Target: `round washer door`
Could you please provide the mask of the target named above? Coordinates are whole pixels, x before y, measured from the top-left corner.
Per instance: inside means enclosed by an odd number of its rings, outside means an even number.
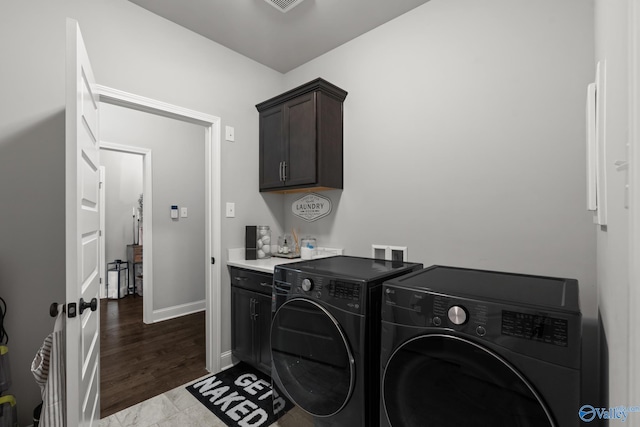
[[[390,425],[394,427],[450,427],[457,426],[474,427],[499,426],[522,427],[555,427],[554,423],[546,406],[528,381],[498,355],[483,347],[470,341],[449,335],[434,334],[419,337],[408,341],[395,350],[388,362],[383,375],[383,399],[384,409]]]
[[[284,303],[276,312],[272,320],[271,333],[271,347],[273,368],[283,390],[292,401],[306,411],[315,416],[324,417],[333,415],[341,410],[350,398],[354,387],[355,373],[354,359],[346,338],[335,317],[319,304],[310,300],[295,298]]]

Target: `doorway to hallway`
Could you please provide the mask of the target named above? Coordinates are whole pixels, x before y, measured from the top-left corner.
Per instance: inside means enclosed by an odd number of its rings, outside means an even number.
[[[189,332],[201,330],[199,341],[206,356],[208,347],[205,323],[207,317],[205,300],[211,265],[206,263],[208,219],[207,196],[207,127],[117,105],[104,105],[100,111],[104,130],[101,151],[142,158],[143,170],[143,233],[144,267],[143,298],[131,295],[119,300],[106,299],[101,305],[104,310],[101,319],[112,322],[105,329],[101,342],[102,351],[108,358],[101,357],[102,369],[101,381],[103,418],[113,411],[124,409],[124,404],[133,404],[138,399],[145,400],[162,392],[150,378],[139,353],[130,349],[131,343],[110,339],[110,335],[117,337],[129,337],[129,333],[146,332],[152,326],[157,333],[154,337],[154,344],[162,342],[165,348],[174,349],[173,336],[182,334],[171,325],[190,319],[198,319],[201,327],[188,324]],[[194,371],[200,376],[207,372],[206,357],[201,359],[196,357],[175,366],[189,378]],[[164,366],[162,358],[176,363],[176,358],[162,356],[162,348],[154,350],[152,344],[151,354],[165,371],[171,371],[174,365]],[[133,227],[125,223],[115,233],[126,235],[125,242],[129,244],[134,235]],[[173,219],[166,208],[174,203],[185,209],[185,215]],[[128,218],[132,217],[131,197],[136,190],[125,198],[123,213]],[[116,179],[116,193],[131,183],[126,179]],[[126,389],[137,391],[118,398],[121,383],[127,384]],[[135,303],[136,310],[128,311],[123,324],[120,320],[124,309]],[[141,368],[135,374],[127,371],[124,366]],[[107,241],[112,230],[107,227],[105,235]],[[104,174],[108,177],[114,174],[107,169]],[[106,192],[113,190],[114,185],[110,183]],[[107,202],[105,212],[111,208]],[[127,245],[120,243],[120,250]],[[185,376],[176,375],[181,381]],[[147,352],[143,346],[139,352]],[[141,341],[134,336],[131,340]]]
[[[143,296],[143,277],[144,211],[144,164],[149,163],[145,157],[151,152],[136,147],[128,148],[102,142],[100,153],[101,174],[100,191],[100,202],[102,206],[100,213],[101,231],[101,269],[102,279],[101,298],[118,298],[133,293]],[[148,232],[153,224],[148,221]],[[153,258],[148,258],[146,262],[151,263]]]

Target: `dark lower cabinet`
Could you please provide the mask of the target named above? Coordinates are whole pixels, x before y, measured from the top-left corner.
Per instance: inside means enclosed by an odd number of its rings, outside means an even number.
[[[232,303],[231,312],[232,322],[231,326],[232,332],[232,352],[235,357],[253,366],[270,376],[271,369],[271,361],[269,337],[271,318],[271,292],[272,275],[231,267],[231,299]]]

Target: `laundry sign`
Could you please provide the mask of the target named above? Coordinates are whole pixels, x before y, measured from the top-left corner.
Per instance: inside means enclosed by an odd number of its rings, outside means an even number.
[[[309,222],[315,221],[330,214],[332,207],[330,199],[314,193],[309,193],[298,199],[292,203],[292,211],[294,215]]]

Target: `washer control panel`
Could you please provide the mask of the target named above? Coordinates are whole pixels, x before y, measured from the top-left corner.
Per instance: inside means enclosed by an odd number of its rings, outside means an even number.
[[[353,281],[339,280],[323,276],[299,272],[287,272],[287,282],[291,284],[291,297],[302,296],[329,304],[333,306],[350,312],[359,314],[364,312],[365,289],[365,285],[361,282]]]
[[[359,284],[337,281],[331,281],[329,285],[329,293],[331,297],[347,300],[360,301],[360,288]]]
[[[302,286],[303,291],[308,292],[312,290],[313,286],[313,282],[312,280],[308,278],[304,278],[301,283],[301,288]]]
[[[564,347],[568,346],[568,322],[566,319],[556,318],[546,315],[525,313],[506,310],[502,311],[501,333],[504,335],[542,342]]]

